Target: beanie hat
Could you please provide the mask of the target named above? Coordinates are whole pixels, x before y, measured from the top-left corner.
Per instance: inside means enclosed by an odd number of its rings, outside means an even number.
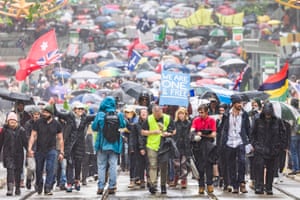
[[[48,112],[53,115],[54,113],[54,109],[52,105],[46,105],[43,109],[43,110]]]
[[[254,100],[257,104],[260,110],[262,107],[261,100],[257,98],[254,99]]]
[[[232,104],[239,103],[243,101],[241,97],[241,96],[234,94],[232,96],[231,94],[231,98],[230,96]]]
[[[15,112],[10,112],[7,116],[7,121],[12,120],[18,121],[18,120],[17,116]]]

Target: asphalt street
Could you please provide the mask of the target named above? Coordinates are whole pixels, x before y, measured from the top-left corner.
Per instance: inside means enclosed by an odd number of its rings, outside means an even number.
[[[208,195],[207,194],[201,195],[198,194],[198,189],[197,182],[189,177],[187,189],[180,189],[180,187],[167,189],[167,194],[164,195],[160,194],[160,190],[154,195],[150,194],[147,189],[141,189],[137,188],[133,189],[128,189],[129,179],[128,174],[121,172],[118,177],[118,185],[116,194],[112,195],[105,196],[96,194],[97,186],[97,182],[90,178],[87,186],[82,186],[80,191],[73,191],[72,193],[68,193],[64,191],[60,191],[59,188],[55,188],[52,196],[47,196],[43,194],[39,195],[32,190],[22,189],[22,193],[21,196],[17,196],[9,197],[6,196],[6,187],[4,184],[4,188],[0,189],[0,199],[12,199],[10,200],[19,199],[66,199],[79,200],[90,199],[88,200],[97,199],[112,199],[110,200],[119,199],[125,200],[146,199],[208,199],[231,200],[234,199],[236,200],[241,199],[287,199],[300,199],[300,183],[298,180],[300,176],[295,178],[291,177],[284,177],[282,182],[275,184],[273,189],[274,195],[258,195],[254,194],[254,191],[249,188],[248,189],[249,192],[245,194],[234,194],[222,191],[222,188],[215,188],[214,196]],[[1,176],[5,175],[5,170],[1,167]]]

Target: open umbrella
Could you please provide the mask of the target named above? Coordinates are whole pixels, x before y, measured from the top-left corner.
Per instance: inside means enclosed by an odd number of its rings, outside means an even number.
[[[15,67],[11,65],[7,65],[6,63],[2,62],[0,62],[0,74],[6,76],[14,76],[16,73],[16,69]]]
[[[223,62],[220,66],[220,67],[232,65],[246,65],[247,63],[241,59],[239,58],[231,58],[233,59],[229,59]]]
[[[212,30],[209,34],[209,36],[214,37],[226,37],[227,36],[227,32],[225,30],[218,28],[216,28]]]
[[[97,73],[102,69],[96,64],[87,64],[89,65],[84,65],[81,69],[80,71],[90,71],[96,73]]]
[[[151,94],[151,91],[147,88],[145,87],[141,84],[136,83],[131,81],[127,81],[121,84],[121,86],[122,90],[127,94],[132,97],[134,97],[137,101],[138,99],[143,92],[146,91],[150,94]]]
[[[100,79],[99,75],[96,74],[96,73],[89,71],[77,71],[79,72],[74,72],[71,76],[70,78],[75,79]]]
[[[120,75],[122,71],[121,70],[117,68],[109,67],[110,68],[106,68],[102,70],[98,73],[100,75],[98,76],[105,77],[115,77]]]
[[[151,77],[156,75],[158,74],[153,71],[141,71],[143,72],[139,72],[136,76],[137,79],[142,79]]]
[[[222,44],[222,48],[229,49],[231,49],[239,46],[239,45],[236,41],[232,40],[228,40]]]
[[[28,95],[23,93],[11,92],[7,90],[3,89],[1,89],[0,92],[0,98],[2,98],[2,99],[16,102],[17,101],[23,101],[25,105],[35,104],[34,103],[34,102],[33,98]]]
[[[76,101],[80,101],[80,102],[85,104],[89,103],[93,104],[97,104],[99,105],[101,101],[102,103],[103,98],[98,95],[94,93],[84,93],[86,94],[81,94],[71,99],[70,98],[70,102],[71,104]]]
[[[222,77],[227,76],[227,72],[221,68],[219,67],[207,67],[202,70],[201,71],[202,73],[206,73],[210,75],[210,76],[217,77]]]
[[[274,110],[276,116],[284,120],[293,120],[295,122],[300,115],[298,111],[295,108],[288,104],[283,102],[272,101],[273,106]]]
[[[239,96],[245,101],[249,101],[253,99],[257,99],[264,100],[268,99],[268,98],[270,95],[262,91],[252,90],[248,90],[250,91],[246,91],[237,93],[235,94]]]

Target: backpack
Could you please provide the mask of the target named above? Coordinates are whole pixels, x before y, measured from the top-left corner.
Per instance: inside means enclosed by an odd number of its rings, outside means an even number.
[[[103,135],[108,142],[113,143],[119,140],[120,136],[119,127],[120,126],[118,114],[117,112],[107,112],[105,113],[104,122],[104,126],[102,131],[103,133]]]

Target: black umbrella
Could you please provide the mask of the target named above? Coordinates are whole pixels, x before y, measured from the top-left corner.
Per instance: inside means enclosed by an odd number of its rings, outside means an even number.
[[[96,64],[87,64],[89,65],[84,65],[81,69],[80,71],[91,71],[96,73],[100,73],[98,72],[102,69]]]
[[[236,93],[236,95],[239,95],[243,100],[244,101],[249,101],[253,99],[257,99],[264,100],[268,99],[268,98],[270,95],[262,91],[258,91],[255,90],[251,91],[247,91]]]
[[[10,65],[6,65],[5,63],[0,62],[0,74],[6,76],[14,76],[16,73],[16,69],[15,67]]]
[[[23,101],[25,105],[29,105],[34,104],[34,102],[33,98],[26,94],[14,92],[11,92],[7,90],[1,90],[0,93],[0,97],[3,99],[16,102],[17,101]]]
[[[151,91],[147,88],[146,88],[142,85],[134,82],[128,81],[127,81],[121,84],[121,86],[122,90],[127,94],[132,97],[133,97],[137,100],[138,100],[141,94],[145,91],[150,94],[148,95],[150,96],[152,95]]]

